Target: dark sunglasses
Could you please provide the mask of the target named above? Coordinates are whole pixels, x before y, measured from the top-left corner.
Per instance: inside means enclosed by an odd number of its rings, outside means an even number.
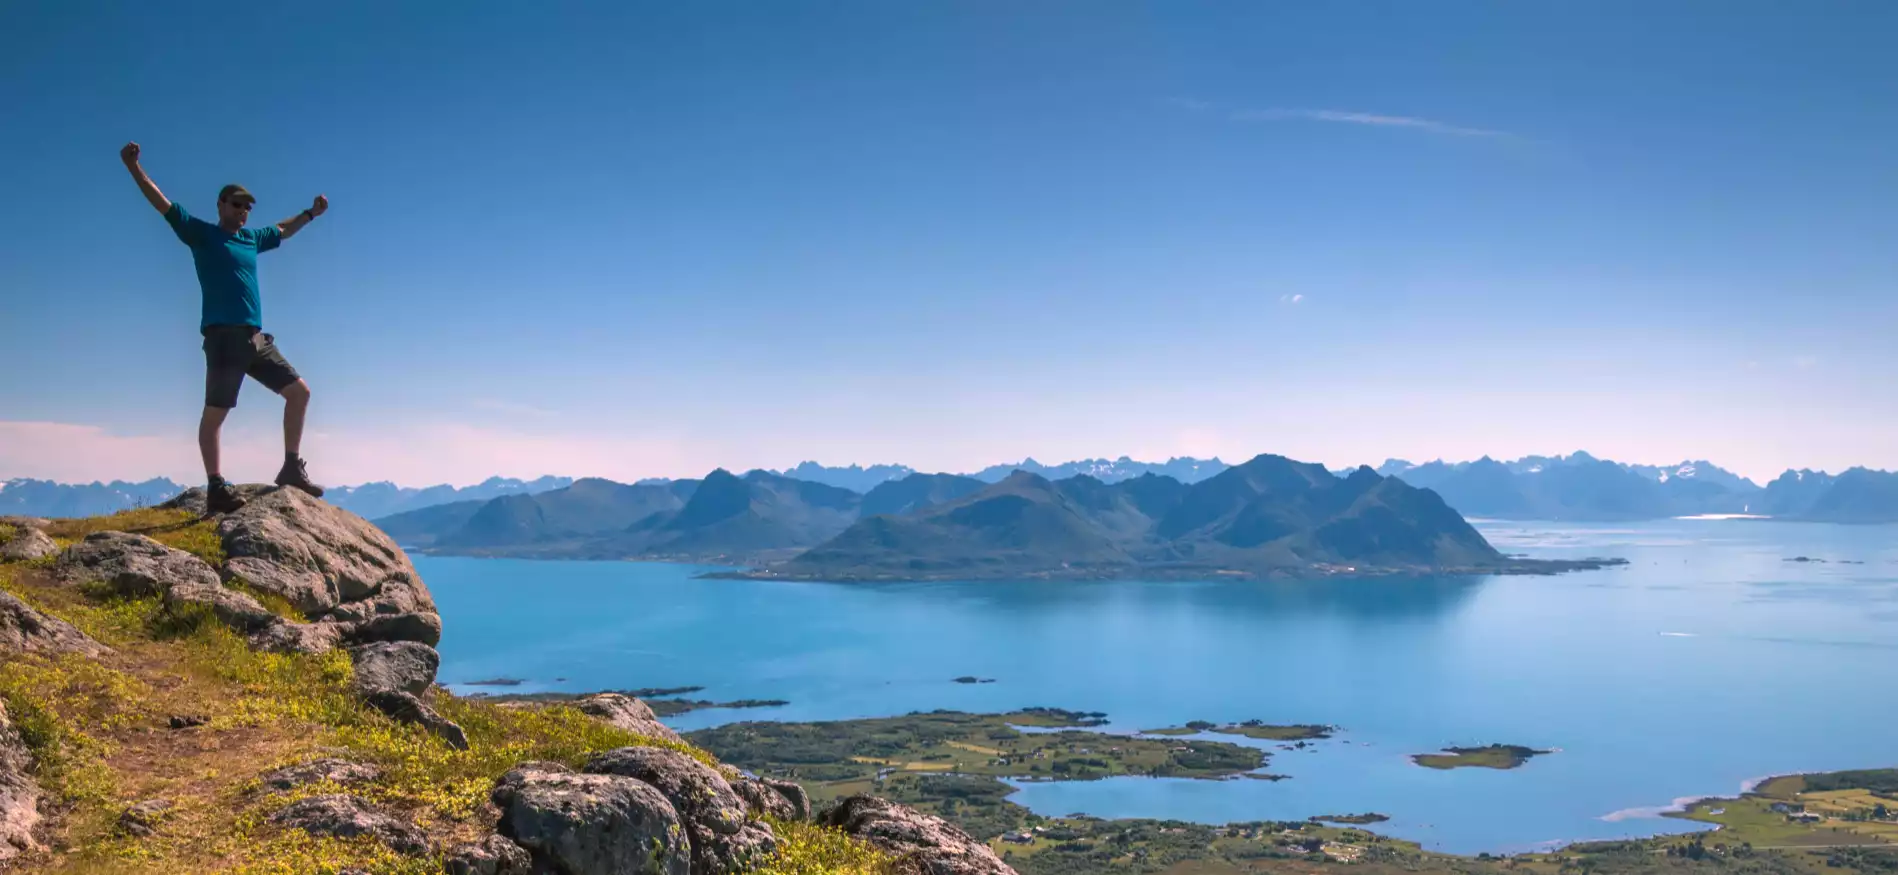
[[[255,202],[251,201],[233,200],[229,200],[225,202],[236,208],[248,211],[253,208]]]

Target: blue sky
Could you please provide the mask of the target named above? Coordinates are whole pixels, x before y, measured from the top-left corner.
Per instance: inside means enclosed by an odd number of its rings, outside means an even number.
[[[192,436],[203,389],[190,256],[137,194],[116,153],[130,139],[167,195],[208,214],[220,184],[239,180],[259,196],[258,222],[288,218],[324,192],[332,211],[261,264],[266,327],[313,386],[311,471],[327,481],[471,482],[491,474],[697,475],[710,468],[889,461],[952,471],[1023,457],[1283,454],[1331,463],[1573,451],[1652,463],[1707,457],[1758,478],[1790,466],[1898,468],[1898,404],[1892,396],[1898,277],[1898,5],[1882,2],[1446,3],[650,3],[274,5],[27,3],[0,6],[0,359],[0,477],[199,476]],[[279,403],[252,383],[227,428],[227,474],[253,480],[275,471]]]

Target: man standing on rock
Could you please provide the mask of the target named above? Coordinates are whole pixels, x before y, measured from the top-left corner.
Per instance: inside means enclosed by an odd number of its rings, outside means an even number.
[[[294,487],[320,498],[324,490],[311,481],[299,450],[311,390],[275,346],[273,335],[261,332],[261,308],[257,275],[257,256],[277,247],[327,210],[327,199],[319,194],[309,209],[274,225],[256,229],[244,228],[255,200],[241,185],[226,185],[218,195],[216,224],[200,221],[166,198],[140,167],[140,146],[130,142],[121,149],[122,160],[150,204],[162,214],[180,241],[191,249],[202,294],[201,330],[206,361],[206,398],[197,436],[208,480],[208,508],[211,513],[229,513],[245,503],[219,473],[219,431],[247,374],[285,399],[283,426],[286,459],[275,479],[276,485]]]

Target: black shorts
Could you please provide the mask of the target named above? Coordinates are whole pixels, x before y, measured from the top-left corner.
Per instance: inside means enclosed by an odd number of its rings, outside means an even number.
[[[235,408],[243,378],[247,375],[257,380],[272,391],[279,393],[299,380],[300,376],[275,347],[273,336],[248,325],[214,325],[203,329],[207,370],[205,404],[210,408]]]

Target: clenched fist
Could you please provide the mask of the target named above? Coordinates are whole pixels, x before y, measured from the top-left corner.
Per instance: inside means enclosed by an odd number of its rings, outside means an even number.
[[[326,211],[329,204],[325,195],[317,195],[313,202],[310,212],[313,217],[323,215]]]
[[[128,166],[134,166],[139,162],[140,154],[140,146],[135,142],[128,142],[121,150],[120,154],[123,162]]]

